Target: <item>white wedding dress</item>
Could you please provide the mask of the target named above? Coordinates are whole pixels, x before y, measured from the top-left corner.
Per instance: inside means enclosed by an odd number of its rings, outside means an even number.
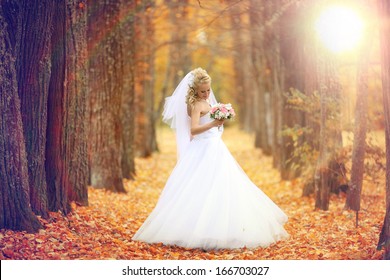
[[[152,243],[160,243],[191,248],[213,249],[265,247],[277,241],[289,237],[282,225],[288,220],[286,214],[251,181],[230,153],[221,138],[222,131],[215,127],[194,137],[177,163],[168,180],[154,209],[132,239]],[[208,113],[200,118],[200,124],[212,121]]]

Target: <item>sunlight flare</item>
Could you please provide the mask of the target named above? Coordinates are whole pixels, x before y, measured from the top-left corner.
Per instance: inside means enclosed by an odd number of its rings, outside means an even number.
[[[315,26],[317,34],[320,40],[327,48],[336,53],[354,50],[359,44],[362,38],[364,27],[364,23],[363,21],[357,12],[350,8],[339,6],[332,6],[324,10],[320,15]]]

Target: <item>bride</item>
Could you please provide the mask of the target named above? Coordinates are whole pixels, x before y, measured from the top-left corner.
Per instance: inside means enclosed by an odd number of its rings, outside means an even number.
[[[160,243],[191,248],[213,249],[265,247],[288,236],[283,226],[287,219],[285,213],[251,181],[241,168],[228,150],[221,138],[223,121],[210,119],[210,106],[217,102],[211,89],[211,79],[205,70],[197,68],[186,75],[171,96],[166,99],[163,115],[163,120],[171,126],[176,132],[178,155],[178,161],[167,182],[154,209],[132,239],[152,243]]]

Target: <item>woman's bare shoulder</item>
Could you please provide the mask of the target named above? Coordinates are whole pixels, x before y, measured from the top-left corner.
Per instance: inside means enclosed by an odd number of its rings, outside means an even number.
[[[200,100],[198,102],[197,100],[194,104],[194,108],[196,108],[202,111],[206,108],[206,110],[209,106],[207,102],[208,101]]]
[[[202,107],[202,103],[200,101],[196,101],[196,103],[195,101],[192,107],[192,110],[195,111],[201,111],[203,106]]]

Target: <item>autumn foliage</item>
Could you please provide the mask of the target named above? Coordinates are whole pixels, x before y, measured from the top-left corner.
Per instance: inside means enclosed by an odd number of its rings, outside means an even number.
[[[365,183],[362,196],[362,205],[359,217],[359,227],[355,228],[355,211],[343,211],[346,194],[332,195],[329,211],[314,210],[314,197],[301,197],[301,181],[281,181],[279,173],[272,167],[272,158],[263,155],[259,149],[252,148],[253,137],[232,127],[226,130],[223,138],[232,153],[248,175],[263,191],[285,211],[289,218],[286,228],[290,235],[289,240],[281,241],[267,248],[207,251],[131,241],[131,238],[154,207],[161,191],[176,161],[174,137],[168,129],[164,128],[158,131],[158,135],[161,151],[148,158],[137,158],[136,163],[138,172],[134,181],[124,181],[127,194],[115,193],[105,190],[89,188],[89,206],[83,207],[72,204],[73,212],[67,216],[51,211],[49,220],[39,219],[45,227],[35,234],[1,229],[0,234],[0,259],[46,259],[130,259],[164,259],[177,260],[198,259],[211,260],[274,259],[289,260],[301,259],[308,260],[329,259],[334,260],[357,259],[382,259],[382,252],[375,250],[384,214],[384,188],[369,182]]]

